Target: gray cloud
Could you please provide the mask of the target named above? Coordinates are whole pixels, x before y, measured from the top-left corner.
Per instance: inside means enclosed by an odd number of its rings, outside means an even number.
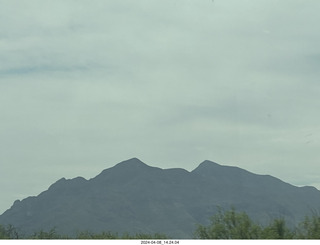
[[[0,13],[0,145],[3,152],[0,157],[2,163],[1,185],[6,186],[0,207],[3,211],[16,199],[37,194],[62,176],[70,178],[80,175],[90,179],[103,169],[123,160],[136,156],[148,163],[163,167],[181,167],[191,170],[206,158],[224,164],[236,165],[261,174],[272,174],[294,184],[310,185],[316,183],[314,173],[318,171],[317,152],[320,137],[319,132],[318,99],[319,89],[319,34],[315,29],[319,16],[316,12],[320,3],[314,0],[304,1],[235,1],[146,1],[32,1],[3,1]]]

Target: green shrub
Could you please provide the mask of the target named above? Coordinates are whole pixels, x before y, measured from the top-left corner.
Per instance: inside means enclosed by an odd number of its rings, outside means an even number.
[[[258,225],[254,224],[247,214],[243,212],[238,214],[233,207],[230,211],[223,212],[219,208],[218,213],[211,218],[211,224],[207,227],[199,225],[195,233],[196,238],[205,239],[257,239],[260,237],[261,229]]]
[[[262,229],[261,236],[260,238],[263,239],[291,239],[295,237],[295,232],[290,230],[286,225],[286,223],[284,219],[274,219],[272,223],[268,226]]]
[[[298,231],[298,238],[303,239],[320,239],[320,218],[319,214],[315,213],[310,217],[306,217],[303,222],[300,223]]]

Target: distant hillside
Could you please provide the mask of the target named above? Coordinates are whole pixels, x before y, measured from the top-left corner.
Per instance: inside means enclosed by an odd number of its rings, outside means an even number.
[[[134,158],[118,164],[111,168],[103,170],[100,174],[89,180],[79,177],[68,180],[62,178],[36,197],[29,197],[21,201],[15,201],[12,207],[3,213],[0,217],[0,224],[12,224],[21,231],[27,234],[43,229],[48,230],[55,227],[60,234],[74,234],[78,231],[88,230],[94,232],[109,231],[113,232],[152,233],[164,233],[174,238],[191,238],[198,223],[207,224],[209,217],[216,213],[218,207],[227,208],[234,207],[240,211],[244,211],[261,224],[266,224],[274,218],[284,217],[291,225],[296,224],[313,211],[320,209],[320,191],[312,187],[296,187],[271,176],[257,175],[236,167],[222,166],[213,162],[205,161],[194,170],[189,172],[183,169],[162,169],[148,166],[138,159]]]

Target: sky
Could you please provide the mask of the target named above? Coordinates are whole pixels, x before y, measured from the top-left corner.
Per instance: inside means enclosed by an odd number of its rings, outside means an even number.
[[[320,82],[320,34],[318,26],[320,22],[320,1],[316,0],[160,0],[112,0],[108,1],[92,0],[30,0],[26,1],[10,0],[1,0],[0,19],[0,180],[1,189],[0,214],[10,207],[15,200],[37,195],[61,178],[73,178],[80,176],[89,179],[120,162],[135,157],[152,166],[163,168],[184,168],[190,172],[206,159],[225,165],[236,166],[258,174],[269,174],[297,186],[311,185],[320,189],[320,167],[319,163],[320,135]]]

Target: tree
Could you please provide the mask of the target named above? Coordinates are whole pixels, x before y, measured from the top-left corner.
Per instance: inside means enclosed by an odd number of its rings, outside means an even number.
[[[261,239],[290,239],[294,238],[295,234],[286,226],[286,223],[284,219],[280,218],[281,219],[276,219],[268,226],[263,229],[261,233]]]
[[[253,223],[253,222],[245,212],[240,213],[236,212],[234,208],[229,211],[223,211],[219,208],[218,213],[211,218],[211,223],[208,227],[199,225],[195,233],[196,238],[205,239],[259,239],[261,232],[261,227]]]
[[[310,217],[307,216],[304,220],[304,221],[300,223],[300,228],[298,233],[298,238],[303,239],[320,239],[320,218],[319,214],[315,213]]]
[[[0,239],[9,239],[9,237],[5,228],[5,226],[4,228],[1,224],[0,226]]]
[[[20,238],[19,234],[17,230],[14,226],[10,224],[11,225],[4,226],[0,225],[0,239],[18,239]]]

